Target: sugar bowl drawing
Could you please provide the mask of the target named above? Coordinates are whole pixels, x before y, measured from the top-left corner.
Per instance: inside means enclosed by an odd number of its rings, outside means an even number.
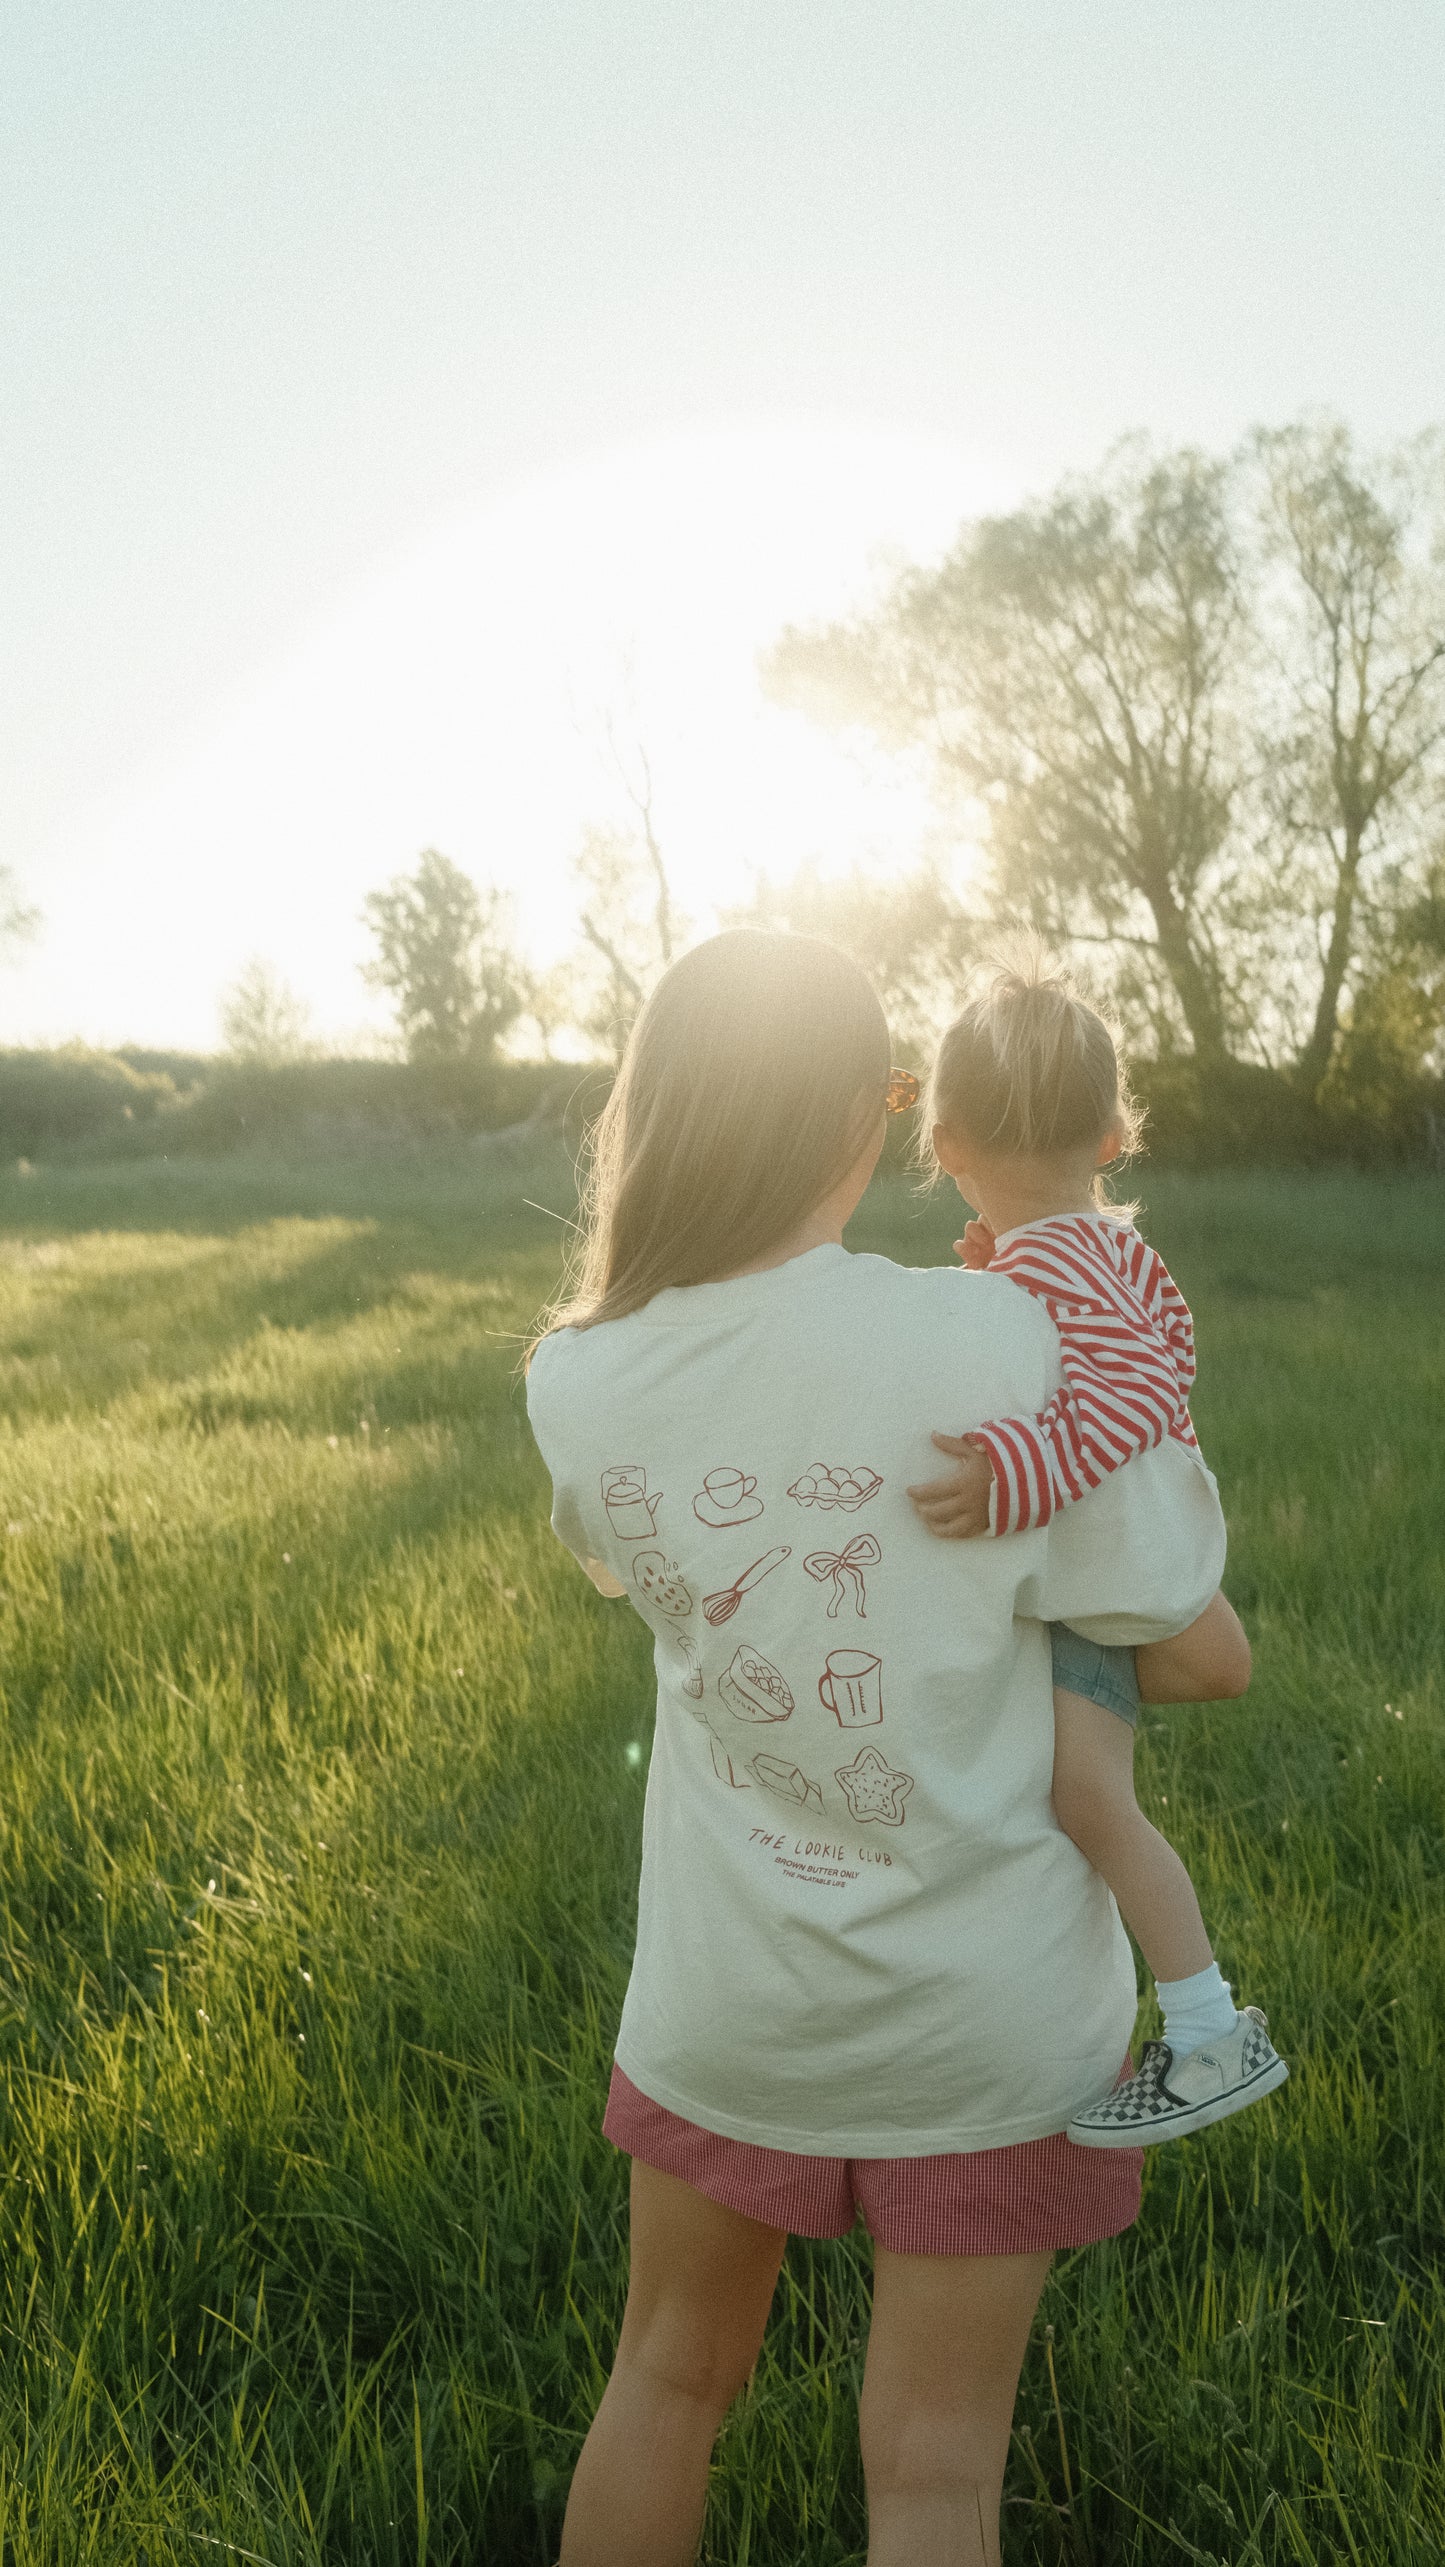
[[[601,1493],[612,1531],[621,1541],[655,1537],[657,1511],[663,1493],[647,1494],[645,1467],[638,1464],[606,1467],[601,1474]]]
[[[879,1724],[884,1716],[881,1693],[881,1662],[878,1657],[859,1650],[835,1650],[828,1655],[818,1686],[819,1698],[844,1729]]]

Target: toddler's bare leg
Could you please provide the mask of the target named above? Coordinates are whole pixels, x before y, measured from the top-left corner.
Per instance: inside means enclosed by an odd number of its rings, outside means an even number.
[[[1193,1885],[1181,1858],[1138,1808],[1133,1785],[1134,1732],[1128,1723],[1102,1705],[1058,1688],[1054,1694],[1055,1728],[1053,1802],[1060,1825],[1109,1886],[1155,1980],[1178,1981],[1209,1967],[1214,1957]]]

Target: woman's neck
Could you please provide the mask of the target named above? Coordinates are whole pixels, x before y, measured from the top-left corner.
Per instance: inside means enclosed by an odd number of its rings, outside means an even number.
[[[842,1244],[843,1221],[825,1218],[826,1207],[820,1206],[819,1210],[786,1238],[746,1264],[730,1270],[723,1280],[770,1270],[827,1244]]]
[[[729,1270],[720,1280],[766,1271],[796,1259],[821,1246],[842,1244],[843,1232],[867,1189],[881,1152],[886,1120],[880,1111],[873,1134],[846,1176],[798,1222],[792,1231],[749,1262]]]

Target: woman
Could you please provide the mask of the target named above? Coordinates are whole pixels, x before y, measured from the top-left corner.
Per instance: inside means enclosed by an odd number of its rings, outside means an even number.
[[[872,989],[850,960],[818,940],[743,932],[718,937],[674,965],[642,1012],[598,1135],[582,1273],[532,1356],[528,1407],[554,1486],[553,1526],[605,1594],[626,1594],[656,1635],[657,1721],[646,1806],[637,1945],[604,2128],[632,2157],[631,2285],[615,2366],[572,2483],[562,2567],[680,2567],[696,2553],[715,2432],[756,2357],[787,2234],[841,2236],[862,2208],[876,2248],[874,2305],[859,2419],[875,2567],[990,2567],[1018,2371],[1052,2251],[1118,2233],[1138,2211],[1139,2153],[1074,2149],[1062,2135],[1072,2110],[1114,2084],[1136,2010],[1132,1958],[1107,1891],[1054,1821],[1048,1619],[1107,1644],[1157,1642],[1193,1623],[1217,1590],[1225,1542],[1212,1480],[1175,1446],[1142,1457],[1043,1531],[988,1545],[935,1543],[907,1496],[936,1463],[930,1429],[1041,1409],[1060,1381],[1055,1329],[1030,1297],[985,1273],[903,1269],[840,1244],[879,1156],[891,1094],[887,1029]]]

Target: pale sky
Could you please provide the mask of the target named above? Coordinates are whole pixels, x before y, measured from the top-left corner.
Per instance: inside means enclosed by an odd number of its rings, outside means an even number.
[[[865,581],[877,550],[938,548],[958,518],[1089,463],[1125,428],[1223,444],[1249,423],[1328,404],[1375,441],[1445,416],[1440,282],[1445,231],[1445,8],[1429,0],[439,0],[7,0],[0,22],[0,457],[3,521],[0,852],[46,915],[44,939],[0,977],[0,1037],[212,1041],[217,989],[250,952],[271,955],[334,1030],[362,1021],[357,903],[433,838],[480,876],[515,882],[538,951],[566,930],[566,865],[582,819],[606,802],[588,708],[627,691],[656,755],[671,842],[696,900],[804,855],[902,861],[923,826],[919,799],[759,705],[752,657],[783,615],[832,611]]]

